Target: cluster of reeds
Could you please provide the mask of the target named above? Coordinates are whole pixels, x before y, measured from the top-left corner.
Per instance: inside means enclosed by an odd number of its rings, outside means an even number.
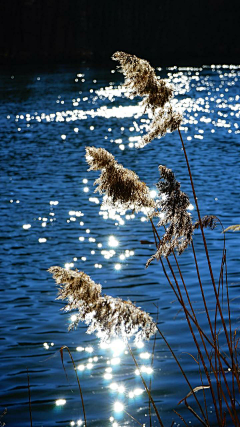
[[[125,339],[140,333],[141,338],[148,338],[157,331],[166,344],[180,369],[190,391],[182,400],[196,419],[196,425],[213,426],[239,426],[239,397],[240,386],[238,356],[238,340],[231,321],[230,302],[228,290],[225,237],[219,277],[214,277],[204,230],[205,227],[214,228],[221,221],[213,215],[201,216],[185,145],[180,130],[181,114],[175,111],[171,102],[173,95],[173,88],[165,81],[157,78],[153,69],[148,62],[123,52],[115,52],[113,59],[119,61],[121,68],[126,80],[126,85],[132,96],[142,96],[146,110],[150,110],[152,121],[149,134],[145,135],[139,146],[143,146],[154,138],[163,136],[168,131],[178,131],[187,166],[198,218],[196,222],[192,224],[192,218],[188,211],[189,197],[180,189],[180,185],[172,171],[163,165],[159,165],[160,179],[158,186],[160,203],[156,203],[151,197],[149,190],[145,183],[141,182],[135,173],[118,164],[113,155],[101,148],[86,147],[86,158],[91,170],[101,170],[101,175],[95,182],[98,191],[106,196],[110,207],[120,211],[130,209],[138,212],[143,209],[148,213],[156,248],[155,254],[146,262],[148,267],[154,259],[159,262],[165,276],[184,314],[195,348],[193,356],[199,367],[199,384],[191,384],[176,355],[158,326],[153,321],[149,315],[136,307],[130,302],[102,295],[101,285],[97,285],[83,272],[67,271],[58,267],[53,267],[49,270],[60,286],[59,298],[69,300],[65,310],[78,309],[78,314],[75,321],[84,320],[89,326],[88,332],[96,332],[107,339],[114,335],[120,335]],[[199,284],[199,297],[203,303],[205,319],[196,312],[178,258],[187,248],[192,251],[197,279]],[[200,230],[207,262],[215,305],[214,311],[210,311],[206,297],[198,263],[193,236],[195,230]],[[152,397],[150,389],[142,377],[143,382],[160,425],[164,425],[156,405]],[[208,407],[212,404],[214,408],[215,419],[209,414]],[[204,331],[202,325],[206,319],[208,326]],[[195,400],[195,405],[189,404],[190,398]],[[182,422],[187,423],[179,413]],[[136,359],[130,349],[135,363]]]

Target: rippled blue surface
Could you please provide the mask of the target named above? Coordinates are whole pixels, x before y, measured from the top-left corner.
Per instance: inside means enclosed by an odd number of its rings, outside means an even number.
[[[86,145],[103,147],[112,152],[120,163],[136,172],[153,190],[158,178],[158,165],[163,164],[172,169],[193,203],[188,175],[178,133],[170,134],[139,151],[134,146],[137,138],[145,129],[149,117],[140,115],[139,99],[126,99],[120,86],[121,76],[109,70],[60,68],[54,71],[36,73],[17,70],[14,74],[2,73],[0,81],[1,108],[1,279],[0,283],[1,339],[1,413],[6,406],[8,411],[4,419],[8,426],[30,426],[29,412],[27,368],[29,372],[33,426],[80,425],[83,418],[79,393],[73,368],[66,351],[65,359],[68,381],[62,367],[59,349],[64,345],[68,346],[77,365],[84,365],[79,372],[86,408],[87,418],[90,426],[110,426],[138,425],[125,413],[115,414],[114,401],[123,401],[126,410],[142,423],[147,421],[148,401],[146,394],[130,394],[137,388],[144,389],[130,355],[123,352],[120,356],[114,350],[100,348],[96,338],[85,334],[86,326],[80,325],[76,331],[68,332],[69,315],[60,311],[62,303],[55,300],[57,294],[55,285],[47,270],[52,265],[69,266],[85,271],[95,281],[102,284],[105,293],[131,299],[156,318],[156,303],[158,307],[160,327],[179,357],[194,386],[199,385],[198,371],[195,362],[186,352],[195,353],[183,316],[158,264],[154,262],[146,271],[145,263],[154,250],[153,246],[139,244],[142,239],[152,240],[150,224],[140,215],[112,219],[99,215],[100,197],[94,193],[93,183],[98,174],[88,172],[84,157]],[[177,97],[185,110],[182,131],[193,173],[201,214],[214,214],[220,217],[225,227],[239,222],[239,151],[239,120],[240,112],[239,89],[239,67],[211,67],[198,68],[173,68],[161,70],[161,76],[170,78],[177,88]],[[152,378],[153,395],[164,422],[169,426],[174,419],[177,426],[182,422],[171,411],[189,390],[163,341],[157,338],[153,374],[146,374],[147,381]],[[229,232],[227,238],[229,285],[235,327],[239,325],[239,233]],[[179,260],[193,301],[198,301],[199,292],[191,251],[187,250]],[[214,273],[218,277],[222,251],[222,238],[221,229],[206,232]],[[213,307],[213,294],[200,237],[197,231],[195,238],[201,272],[209,306]],[[151,366],[151,359],[144,359],[139,355],[152,352],[152,341],[141,349],[133,347],[140,365]],[[115,236],[119,243],[117,247],[109,247],[109,236]],[[111,383],[125,386],[125,391],[116,387],[108,388]],[[112,365],[111,359],[118,356],[121,363]],[[56,406],[57,399],[65,399],[65,405]],[[196,218],[195,209],[191,214]]]

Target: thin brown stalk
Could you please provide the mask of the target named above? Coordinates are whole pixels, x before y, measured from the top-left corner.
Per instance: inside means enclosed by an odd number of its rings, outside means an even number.
[[[178,295],[175,288],[172,283],[166,270],[161,257],[160,256],[160,260],[164,274],[166,278],[178,301],[183,308],[185,312],[198,329],[211,347],[215,348],[214,344],[211,341],[201,328],[197,321],[195,320],[184,304],[181,293],[180,296]],[[228,368],[231,368],[225,357],[219,351],[219,356],[224,362]],[[152,225],[155,240],[156,242],[156,239],[155,232],[158,237],[159,240],[160,238],[154,225],[152,220],[150,220]]]
[[[209,425],[208,413],[207,404],[206,398],[205,389],[203,386],[202,391],[203,389],[203,394],[205,409],[206,418]],[[202,387],[203,385],[203,381],[201,369],[200,365],[198,362],[199,369],[199,373],[201,381]],[[199,359],[199,354],[198,357]]]
[[[200,285],[201,293],[204,304],[205,310],[210,328],[214,344],[215,364],[215,368],[214,373],[216,378],[218,397],[219,404],[220,402],[219,398],[221,395],[220,391],[221,385],[218,380],[217,375],[218,368],[217,361],[217,359],[221,365],[221,362],[219,354],[219,348],[217,347],[216,338],[216,327],[215,330],[215,335],[213,332],[212,324],[210,318],[207,306],[204,292],[201,280],[196,254],[193,242],[192,243],[192,248],[194,256],[195,264],[197,272],[199,284]],[[213,366],[211,360],[212,359],[209,359],[210,365],[213,370]],[[221,418],[222,418],[221,406],[220,404],[220,408]]]
[[[152,354],[151,363],[151,367],[153,367],[154,356],[156,344],[156,335],[155,333],[154,340]],[[152,427],[152,423],[151,410],[151,402],[149,398],[149,419],[150,427]],[[152,379],[150,377],[150,380],[149,389],[151,393],[152,382]],[[158,322],[158,306],[157,308],[157,312],[156,325]]]
[[[193,193],[194,198],[197,211],[203,240],[206,255],[208,264],[208,266],[211,278],[218,307],[221,319],[224,329],[225,334],[231,356],[232,350],[227,330],[225,321],[223,316],[221,307],[216,287],[215,280],[213,274],[212,268],[208,251],[208,249],[205,236],[201,219],[200,210],[199,210],[197,198],[195,190],[191,171],[186,151],[184,143],[182,137],[180,129],[178,127],[178,130],[184,153],[185,158],[187,165],[189,175]]]
[[[166,258],[169,267],[173,277],[179,294],[182,302],[182,306],[184,310],[187,322],[198,352],[200,356],[203,367],[210,387],[216,415],[219,422],[220,424],[220,421],[218,411],[217,403],[212,385],[211,379],[201,351],[199,345],[199,344],[193,330],[188,316],[186,312],[186,306],[182,297],[180,288],[175,274],[168,258]],[[185,283],[178,263],[176,259],[177,258],[175,258],[178,268],[184,287],[194,318],[196,325],[198,325],[198,324],[194,311],[192,307],[191,301],[187,291]],[[207,357],[210,363],[216,379],[218,385],[218,380],[217,373],[214,369],[209,356],[208,353],[206,346],[201,333],[201,329],[197,326],[204,348]]]
[[[183,306],[186,317],[187,322],[191,333],[195,344],[202,363],[210,388],[214,405],[215,409],[215,412],[219,423],[220,425],[220,421],[217,404],[212,384],[210,376],[202,353],[198,342],[195,334],[192,328],[192,326],[188,316],[186,314],[185,308],[185,304],[183,304]],[[168,258],[167,259],[168,265],[170,269],[177,287],[179,290],[179,285],[176,277]],[[208,356],[208,354],[205,346],[206,355]],[[203,345],[204,343],[202,339]],[[200,335],[201,337],[201,332]]]
[[[175,410],[172,411],[177,414],[179,418],[183,421],[184,424],[188,427],[188,424],[187,423],[181,415]]]
[[[74,360],[70,351],[68,347],[67,346],[63,346],[60,348],[60,352],[62,364],[66,375],[67,377],[66,371],[63,360],[63,350],[65,349],[67,350],[74,368],[75,373],[77,380],[80,394],[82,406],[84,417],[85,427],[87,427],[87,424],[86,415],[84,403],[83,396],[80,383],[77,372],[77,369]]]
[[[32,427],[32,417],[31,402],[31,398],[30,383],[28,368],[27,367],[27,371],[28,387],[28,393],[29,403],[29,407],[30,423],[31,427]]]
[[[204,418],[204,411],[203,411],[200,403],[193,388],[192,387],[183,369],[175,354],[165,337],[161,331],[157,325],[157,327],[158,331],[161,337],[164,341],[171,353],[175,360],[177,364],[191,391],[196,401],[203,416]]]
[[[128,412],[124,410],[123,412],[125,413],[133,420],[141,426],[144,427],[144,424],[141,423],[129,413]]]
[[[215,316],[215,336],[216,338],[212,337],[215,341],[215,372],[217,372],[218,370],[218,366],[217,362],[219,363],[219,378],[216,377],[217,383],[218,398],[219,402],[220,409],[221,411],[221,396],[223,395],[221,383],[221,379],[220,372],[222,372],[231,402],[233,401],[228,385],[224,370],[221,362],[219,347],[217,341],[216,324],[216,313]],[[205,308],[211,330],[212,335],[213,335],[213,331],[212,326],[207,308],[204,293],[201,282],[195,251],[193,242],[192,241],[192,245],[195,261],[196,267],[199,278],[199,281]],[[225,235],[224,237],[224,241],[223,256],[221,265],[220,278],[223,277],[222,273],[224,265],[226,260],[225,253]],[[217,218],[221,225],[223,230],[223,226],[220,220]],[[234,380],[233,382],[233,395],[234,393]],[[231,325],[231,321],[229,317],[230,326]]]
[[[219,408],[221,408],[221,396],[223,396],[226,404],[229,408],[227,400],[223,392],[221,384],[221,377],[218,378],[218,371],[217,358],[220,364],[220,369],[222,372],[224,380],[230,399],[234,411],[233,403],[234,404],[228,384],[221,362],[219,356],[219,350],[215,341],[215,345],[215,356],[216,366],[214,370],[211,359],[209,355],[204,341],[201,332],[199,331],[202,341],[206,355],[210,363],[211,369],[216,379],[218,396]],[[197,321],[188,293],[181,272],[179,265],[175,257],[176,262],[178,267],[179,273],[182,280],[187,297],[195,319],[197,323]],[[192,334],[194,339],[195,344],[198,350],[204,368],[205,370],[204,364],[205,362],[203,357],[199,351],[200,348],[197,340],[195,335]],[[169,267],[174,277],[175,282],[178,287],[177,279],[168,259],[167,257],[167,261],[169,262]],[[209,383],[213,399],[213,403],[215,398],[213,389],[211,385],[211,380],[209,375],[210,382]],[[190,323],[186,315],[189,326],[191,332],[192,332]],[[207,370],[207,366],[205,372],[208,379]],[[215,410],[217,409],[217,403],[216,401]],[[236,420],[238,415],[235,414]],[[231,410],[229,414],[231,415]],[[221,418],[222,420],[222,415]]]
[[[185,404],[188,410],[197,418],[200,423],[206,427],[209,427],[209,424],[206,424],[193,409],[187,402],[187,400],[185,400]]]
[[[180,138],[186,161],[190,179],[194,198],[197,211],[204,245],[210,274],[214,290],[217,305],[221,319],[225,334],[230,354],[232,361],[233,359],[233,352],[232,345],[227,329],[225,320],[223,316],[222,310],[215,282],[212,269],[209,255],[205,236],[202,223],[196,195],[193,181],[190,167],[185,147],[180,130],[181,129],[178,129]],[[235,371],[235,375],[237,379],[237,374]]]
[[[198,264],[195,250],[193,240],[192,242],[192,250],[193,252],[196,269],[199,283],[202,297],[204,305],[205,310],[210,328],[213,340],[214,343],[215,341],[215,337],[213,332],[211,320],[209,315],[209,311],[208,310],[207,305],[203,288],[200,275]]]
[[[189,327],[199,354],[200,355],[204,370],[208,380],[211,391],[212,396],[216,414],[217,418],[218,418],[218,411],[217,404],[211,381],[210,375],[209,374],[202,354],[197,340],[193,331],[187,315],[190,317],[190,313],[187,310],[184,302],[182,296],[176,277],[169,260],[167,257],[167,261],[172,274],[179,293],[179,297],[176,293],[175,289],[171,283],[171,286],[175,293],[184,310]],[[228,403],[224,393],[223,392],[221,385],[218,379],[217,370],[218,369],[214,369],[211,359],[209,355],[204,341],[202,335],[200,326],[199,326],[196,318],[195,316],[194,320],[200,334],[205,351],[211,367],[211,371],[213,372],[216,379],[218,390],[218,394],[221,393],[227,406],[228,406]],[[224,372],[222,365],[220,360],[220,367],[223,373],[224,379],[231,402],[232,402],[232,398]],[[156,234],[159,240],[160,240],[159,236],[155,227],[151,219],[152,227],[153,227],[155,242],[156,240]],[[220,353],[218,347],[217,349],[216,344],[212,346],[217,353],[217,357],[220,359]],[[229,408],[231,418],[232,418],[234,422],[234,419]],[[160,257],[160,259],[163,267],[163,263]],[[221,391],[219,393],[219,387]],[[219,422],[220,424],[220,419],[218,419]]]
[[[224,262],[225,268],[225,275],[226,291],[227,297],[228,315],[229,327],[230,335],[230,339],[233,347],[233,339],[232,330],[231,319],[230,302],[229,293],[228,282],[227,265],[226,248],[225,250],[225,264]],[[237,359],[235,363],[234,358],[234,352],[232,352],[232,391],[234,402],[236,401],[235,391],[234,382],[235,384],[234,377],[236,377],[238,383],[239,391],[240,391],[239,377],[239,373],[237,361]],[[224,235],[224,243],[225,241],[225,233]]]
[[[135,357],[129,344],[130,343],[127,343],[129,351],[131,355],[136,367],[139,371],[140,376],[144,386],[149,398],[150,399],[156,414],[160,425],[162,426],[160,427],[164,427],[163,423],[160,416],[155,403],[152,397],[150,390],[149,390],[145,381],[143,377],[139,368],[139,366]]]

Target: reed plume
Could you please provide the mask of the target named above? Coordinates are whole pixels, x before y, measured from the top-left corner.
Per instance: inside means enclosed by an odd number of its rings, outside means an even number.
[[[116,211],[123,212],[130,209],[136,212],[146,209],[149,215],[153,214],[156,205],[153,199],[151,198],[149,189],[145,183],[140,181],[138,176],[132,171],[125,168],[115,160],[114,156],[104,149],[92,147],[86,147],[86,160],[90,166],[89,170],[101,170],[101,176],[93,183],[98,186],[94,191],[107,196],[107,201],[105,201],[106,207],[109,209],[115,209]]]
[[[149,132],[135,145],[137,148],[141,148],[150,143],[154,139],[158,137],[162,137],[166,134],[168,130],[171,132],[177,130],[181,123],[182,119],[182,115],[178,112],[174,112],[171,105],[166,108],[159,110],[157,114],[155,114],[150,125]]]
[[[164,80],[157,77],[154,70],[147,61],[123,52],[116,52],[112,57],[112,59],[118,61],[120,64],[120,69],[125,77],[125,87],[130,90],[131,96],[139,96],[143,97],[142,103],[145,107],[145,110],[150,110],[152,114],[152,120],[149,131],[136,146],[136,147],[140,148],[151,142],[154,138],[164,136],[167,131],[172,132],[178,129],[182,120],[182,116],[179,112],[175,112],[170,102],[174,91],[173,87]]]
[[[201,219],[202,226],[205,228],[209,227],[212,230],[216,228],[218,222],[219,222],[218,218],[214,215],[207,215],[202,218]],[[195,229],[199,229],[200,227],[200,220],[196,221],[193,227]]]
[[[131,96],[140,96],[144,98],[143,103],[147,109],[149,108],[154,112],[157,108],[161,108],[173,97],[173,87],[163,80],[158,78],[155,74],[154,68],[151,67],[148,61],[138,58],[137,56],[118,51],[112,55],[112,59],[120,63],[120,69],[125,77],[125,87],[131,90]]]
[[[140,340],[149,339],[151,335],[156,334],[156,325],[149,314],[137,307],[130,301],[125,301],[119,298],[114,298],[110,296],[101,294],[101,285],[95,283],[88,275],[83,272],[68,270],[57,266],[53,266],[48,270],[53,276],[59,288],[59,294],[57,299],[68,300],[68,304],[64,307],[64,311],[78,310],[79,311],[70,325],[69,329],[73,329],[81,321],[85,322],[88,326],[87,333],[96,333],[99,338],[104,341],[108,341],[114,337],[121,336],[124,340],[134,336],[136,341]]]
[[[191,215],[186,211],[190,203],[188,196],[180,190],[180,183],[176,180],[173,171],[161,165],[159,167],[160,175],[160,179],[157,185],[161,199],[160,206],[161,211],[160,214],[161,219],[158,224],[159,227],[164,226],[165,228],[165,233],[159,244],[157,251],[147,262],[147,266],[151,263],[153,259],[158,259],[162,256],[168,257],[175,248],[180,255],[192,241],[193,229]]]

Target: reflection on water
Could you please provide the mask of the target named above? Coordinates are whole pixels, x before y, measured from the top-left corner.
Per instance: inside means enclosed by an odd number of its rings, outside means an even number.
[[[5,73],[0,79],[2,160],[1,169],[2,198],[1,215],[2,230],[1,247],[2,268],[1,277],[2,348],[1,359],[1,399],[8,412],[4,420],[7,425],[26,426],[29,421],[27,381],[26,369],[29,368],[33,420],[35,425],[47,426],[52,425],[75,426],[84,425],[79,393],[73,367],[66,353],[64,360],[68,380],[63,370],[59,350],[64,345],[68,346],[74,359],[82,387],[89,425],[95,427],[137,425],[127,414],[133,415],[142,424],[146,423],[148,411],[148,398],[141,381],[140,373],[149,384],[150,378],[158,408],[166,425],[179,424],[172,410],[188,391],[175,363],[160,339],[156,339],[156,346],[152,363],[153,342],[131,345],[139,366],[136,367],[124,343],[119,340],[100,344],[94,336],[86,335],[84,325],[80,325],[77,330],[68,333],[69,315],[61,311],[62,303],[55,300],[57,293],[47,269],[54,264],[70,269],[83,270],[102,286],[106,294],[132,300],[156,318],[157,304],[160,327],[181,359],[193,384],[200,385],[196,365],[188,353],[194,351],[181,312],[156,263],[145,269],[145,263],[155,250],[151,244],[140,245],[142,240],[152,241],[151,228],[145,211],[137,215],[130,211],[123,213],[103,209],[101,197],[94,192],[95,172],[88,173],[84,157],[86,146],[104,147],[114,154],[119,163],[135,171],[151,190],[151,196],[157,198],[155,184],[158,180],[158,165],[163,164],[173,169],[183,188],[193,201],[182,152],[177,133],[153,142],[142,150],[137,150],[135,146],[146,131],[150,121],[139,102],[125,97],[126,91],[120,84],[121,76],[107,70],[88,69],[79,70],[66,69],[50,73],[29,73],[27,78],[16,71],[14,78]],[[240,66],[212,65],[199,68],[187,67],[172,67],[159,71],[175,85],[177,98],[184,115],[182,130],[186,143],[202,214],[217,214],[226,226],[239,223],[239,127],[240,109],[239,86]],[[238,327],[238,299],[239,279],[237,275],[239,258],[235,248],[239,246],[239,236],[235,233],[227,235],[229,284],[232,300],[232,311]],[[218,229],[207,233],[213,268],[218,276],[222,247],[222,235]],[[193,299],[197,301],[198,291],[197,279],[193,273],[191,255],[187,252],[179,259]],[[196,232],[196,248],[209,306],[213,307],[213,300],[199,236]],[[190,204],[189,209],[195,219],[194,205]],[[29,97],[20,96],[28,90]]]

